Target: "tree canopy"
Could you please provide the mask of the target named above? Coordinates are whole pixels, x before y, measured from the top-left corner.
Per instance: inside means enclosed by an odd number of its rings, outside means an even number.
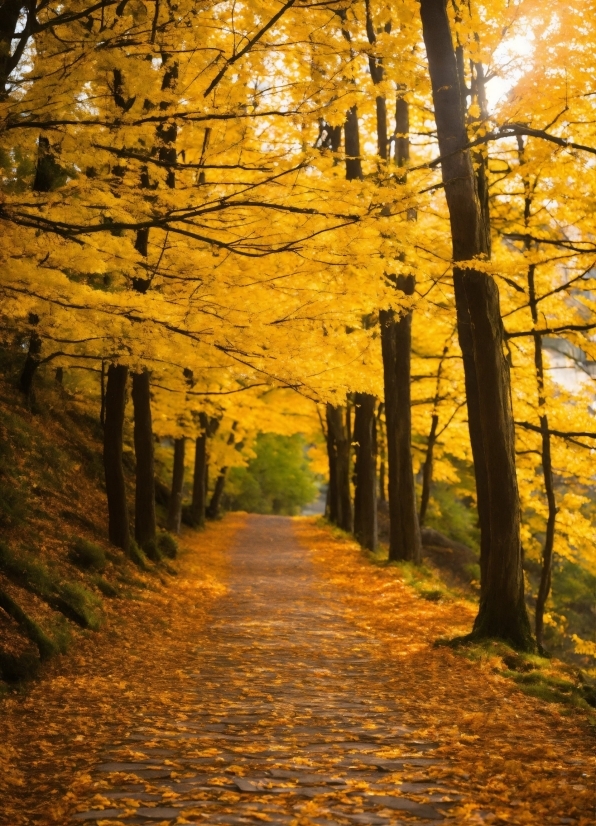
[[[543,622],[563,622],[547,611],[553,555],[595,573],[593,489],[596,244],[594,240],[595,155],[594,22],[589,4],[526,0],[460,3],[438,0],[288,0],[281,2],[94,0],[2,0],[0,7],[1,311],[4,343],[23,352],[22,389],[33,404],[35,372],[44,364],[61,371],[67,385],[103,407],[115,366],[150,377],[150,437],[208,440],[209,463],[223,479],[231,466],[235,486],[259,480],[259,507],[291,511],[301,497],[276,504],[258,465],[274,449],[280,472],[292,462],[278,451],[281,435],[295,446],[321,429],[349,496],[355,491],[354,528],[364,544],[376,541],[362,517],[367,452],[376,476],[389,469],[389,497],[410,487],[423,503],[433,481],[459,485],[462,467],[474,464],[481,533],[482,610],[489,627],[523,644],[529,630],[489,625],[491,595],[524,616],[522,555],[541,566],[536,630],[540,641]],[[408,336],[396,339],[391,370],[402,370],[401,395],[389,398],[383,332],[405,321]],[[393,475],[391,431],[402,431],[401,472]],[[347,444],[347,475],[341,469],[343,443]],[[317,472],[324,458],[319,436]]]

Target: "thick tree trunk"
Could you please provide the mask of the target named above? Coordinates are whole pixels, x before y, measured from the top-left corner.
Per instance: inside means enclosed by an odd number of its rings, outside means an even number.
[[[376,550],[378,539],[377,508],[377,455],[375,410],[376,400],[373,395],[365,393],[357,393],[355,400],[354,440],[356,444],[354,516],[354,535],[361,545],[371,551]]]
[[[418,564],[421,560],[421,542],[417,511],[411,448],[410,352],[411,346],[411,312],[396,320],[394,312],[385,310],[380,312],[381,338],[384,375],[388,473],[388,497],[390,520],[389,560],[409,560]],[[410,276],[398,278],[398,287],[408,294],[412,294],[415,280]]]
[[[352,513],[350,489],[350,439],[347,419],[348,417],[346,407],[327,404],[326,412],[328,433],[333,442],[335,459],[335,479],[334,492],[330,498],[332,501],[335,496],[337,511],[336,520],[331,520],[344,530],[350,532],[352,528]]]
[[[109,541],[128,552],[130,539],[129,532],[129,521],[124,474],[122,462],[123,430],[125,413],[128,367],[121,365],[110,365],[108,369],[105,406],[104,444],[103,451],[109,522]]]
[[[208,420],[206,415],[202,413],[200,417],[200,422],[203,429],[202,433],[196,438],[195,447],[195,457],[192,498],[191,511],[191,518],[194,526],[202,528],[205,523],[207,492],[206,488],[207,474],[207,438]]]
[[[184,476],[185,438],[181,437],[174,441],[174,458],[172,484],[170,496],[167,520],[167,530],[174,533],[178,534],[180,530],[182,503],[182,499]]]
[[[150,383],[150,374],[146,370],[139,373],[132,373],[132,395],[134,414],[134,440],[136,463],[135,520],[135,538],[139,546],[143,548],[156,538],[155,490],[154,455],[154,444],[152,426]]]
[[[471,337],[473,362],[463,354],[467,386],[476,387],[476,398],[467,398],[471,438],[481,435],[484,463],[475,455],[479,462],[476,472],[486,472],[486,490],[477,487],[478,500],[488,494],[485,516],[490,530],[490,542],[479,611],[472,635],[477,638],[504,638],[519,648],[528,649],[534,647],[525,605],[520,534],[520,509],[515,468],[514,435],[509,373],[503,350],[503,331],[500,313],[498,289],[493,278],[474,268],[454,266],[454,278],[458,323],[467,316],[468,330],[458,330],[463,352]],[[455,54],[444,0],[421,0],[421,13],[424,39],[428,58],[446,197],[450,215],[454,262],[488,257],[486,217],[479,199],[468,143]]]
[[[227,467],[222,467],[216,480],[213,493],[207,510],[207,514],[210,519],[216,519],[219,515],[222,497],[225,485],[227,473]]]

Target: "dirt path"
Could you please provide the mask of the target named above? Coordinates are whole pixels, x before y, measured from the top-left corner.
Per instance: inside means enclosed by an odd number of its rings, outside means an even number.
[[[184,683],[184,709],[188,709],[190,692],[195,692],[195,711],[179,716],[176,708],[164,707],[162,715],[147,717],[143,725],[129,733],[126,744],[109,751],[92,772],[96,795],[72,822],[131,823],[242,823],[259,821],[329,824],[341,823],[394,824],[406,819],[421,823],[441,821],[458,798],[448,787],[426,777],[427,768],[444,765],[444,758],[433,757],[434,743],[413,739],[411,730],[401,724],[399,710],[386,688],[389,666],[374,655],[375,641],[342,618],[341,606],[320,589],[307,554],[294,537],[290,518],[251,517],[232,548],[229,593],[215,604],[212,620],[196,640],[196,664],[191,683]]]

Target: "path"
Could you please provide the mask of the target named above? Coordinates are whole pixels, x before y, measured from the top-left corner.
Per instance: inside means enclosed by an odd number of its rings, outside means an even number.
[[[339,602],[319,588],[306,551],[296,542],[289,517],[250,517],[232,549],[232,571],[228,594],[216,604],[211,622],[197,639],[196,668],[191,689],[196,698],[196,714],[179,720],[175,709],[165,708],[161,719],[150,719],[108,754],[92,775],[102,783],[103,808],[77,813],[73,822],[173,823],[182,815],[187,823],[234,824],[267,821],[274,823],[361,824],[434,823],[446,816],[458,797],[428,778],[425,771],[438,769],[443,761],[431,755],[435,744],[414,739],[410,730],[400,724],[399,709],[386,688],[389,667],[374,652],[375,642],[344,620]]]

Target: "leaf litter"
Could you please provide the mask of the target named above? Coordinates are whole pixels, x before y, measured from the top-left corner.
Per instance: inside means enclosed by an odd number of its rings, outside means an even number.
[[[4,703],[0,778],[3,813],[11,824],[173,824],[273,822],[301,826],[312,824],[547,823],[591,824],[590,744],[585,717],[522,694],[514,684],[495,673],[490,661],[473,663],[432,642],[470,626],[474,608],[465,602],[430,603],[400,580],[397,570],[372,566],[357,546],[309,520],[231,515],[200,533],[186,533],[180,574],[167,589],[146,592],[141,601],[127,603],[107,628],[82,642],[75,655],[48,666],[49,674],[25,696],[13,696]]]

